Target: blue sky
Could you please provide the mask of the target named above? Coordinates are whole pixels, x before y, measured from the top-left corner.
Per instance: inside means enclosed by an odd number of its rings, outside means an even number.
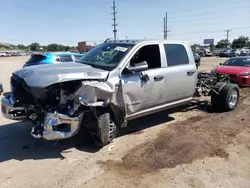
[[[250,0],[212,0],[208,1],[192,0],[116,0],[118,31],[117,35],[119,39],[123,39],[127,36],[128,38],[137,39],[147,38],[150,39],[163,38],[163,18],[168,11],[168,19],[169,39],[178,40],[186,40],[191,43],[202,43],[204,38],[213,38],[217,41],[226,37],[224,30],[231,29],[229,40],[242,35],[250,36]],[[80,41],[102,41],[109,37],[113,37],[112,28],[111,12],[112,0],[91,0],[93,1],[80,0],[0,0],[0,15],[1,17],[0,42],[19,44],[28,44],[35,41],[45,45],[51,43],[58,43],[66,45],[76,45]]]

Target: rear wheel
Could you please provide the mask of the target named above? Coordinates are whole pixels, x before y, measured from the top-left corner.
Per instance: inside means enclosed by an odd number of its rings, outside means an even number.
[[[211,102],[214,109],[219,110],[226,111],[230,111],[235,109],[239,101],[239,89],[238,85],[230,83],[228,83],[223,87],[223,83],[219,83],[215,86],[217,86],[217,89],[214,89],[220,94],[216,94],[215,92],[212,93],[211,98]],[[221,88],[222,86],[222,89],[219,88]]]

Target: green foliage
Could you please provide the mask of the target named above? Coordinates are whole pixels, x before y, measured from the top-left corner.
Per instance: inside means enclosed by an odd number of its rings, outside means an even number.
[[[221,40],[217,43],[216,48],[226,48],[230,45],[231,45],[230,41],[227,40],[227,39],[223,39]]]
[[[240,48],[247,47],[249,44],[249,37],[241,36],[237,39],[234,39],[232,43],[232,47],[235,48]]]
[[[39,51],[40,49],[39,50],[40,46],[39,43],[35,42],[35,43],[30,44],[30,46],[29,46],[31,51]]]
[[[217,47],[213,44],[210,44],[210,50],[215,50],[216,48]]]

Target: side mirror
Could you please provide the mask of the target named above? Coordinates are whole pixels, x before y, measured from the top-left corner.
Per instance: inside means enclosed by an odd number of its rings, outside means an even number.
[[[219,65],[223,65],[223,63],[219,63]]]
[[[136,63],[134,64],[129,66],[127,69],[128,71],[135,72],[143,71],[148,69],[148,65],[146,61],[142,61],[144,62]]]

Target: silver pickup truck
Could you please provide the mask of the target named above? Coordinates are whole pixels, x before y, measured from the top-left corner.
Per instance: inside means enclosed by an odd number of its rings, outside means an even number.
[[[21,69],[14,72],[11,78],[11,89],[12,93],[2,98],[2,113],[7,118],[17,120],[29,120],[33,122],[33,127],[31,131],[31,135],[36,138],[43,138],[49,140],[65,139],[76,135],[80,129],[96,135],[96,142],[102,146],[106,145],[114,139],[120,129],[127,126],[127,121],[164,110],[187,104],[192,100],[195,94],[210,94],[212,99],[212,105],[217,109],[232,110],[237,106],[239,98],[239,89],[237,85],[229,83],[225,76],[208,73],[198,73],[196,67],[192,50],[187,42],[162,40],[152,41],[139,41],[135,40],[115,41],[109,40],[97,46],[86,54],[75,63],[66,63],[50,65],[33,66]]]

